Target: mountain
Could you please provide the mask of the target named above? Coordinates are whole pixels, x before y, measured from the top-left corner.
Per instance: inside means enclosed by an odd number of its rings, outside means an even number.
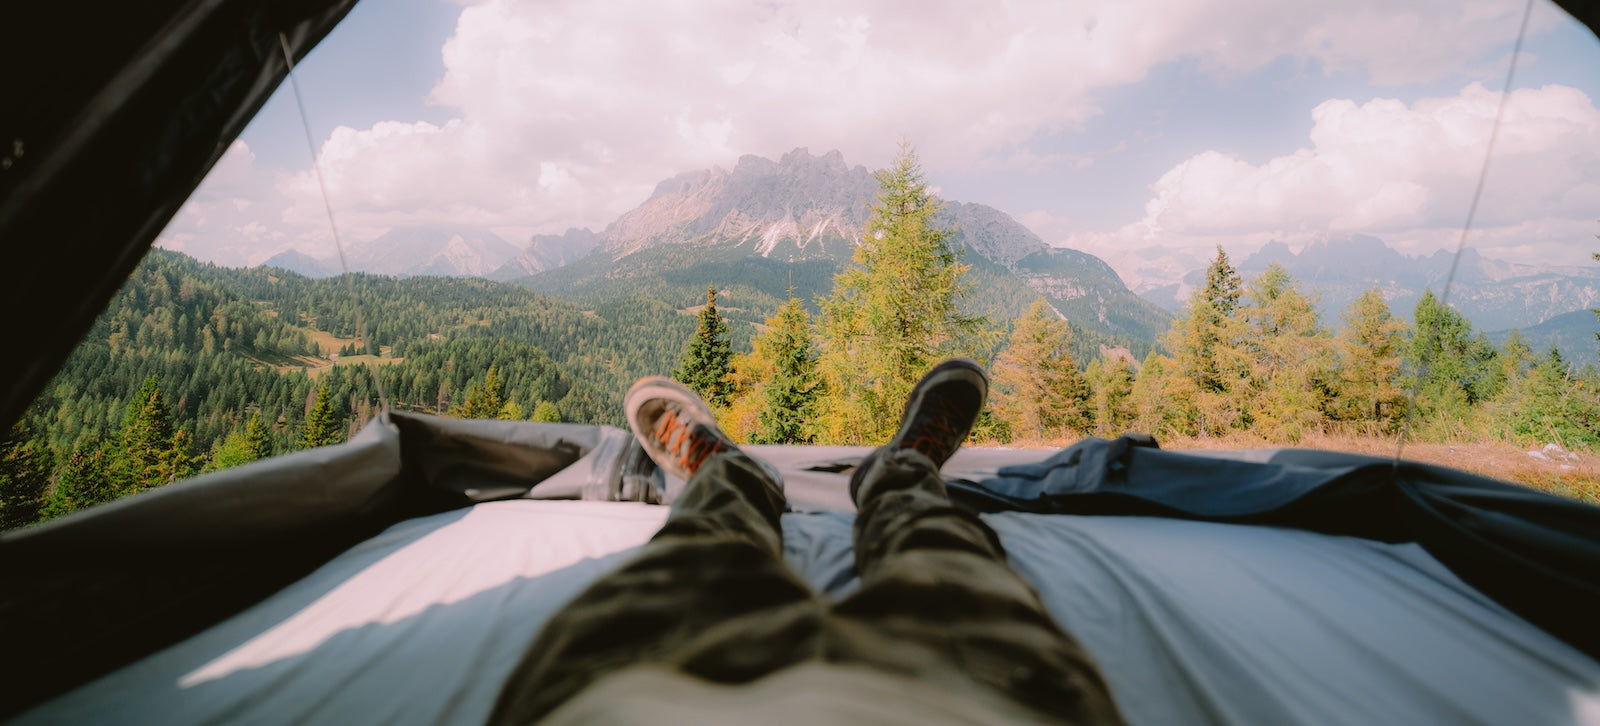
[[[399,276],[487,276],[521,253],[515,246],[486,229],[478,227],[401,227],[392,229],[376,238],[353,248],[348,258],[350,270]]]
[[[535,237],[528,250],[522,251],[486,228],[467,226],[445,227],[416,226],[392,228],[377,238],[352,246],[345,259],[350,271],[403,277],[422,276],[483,277],[500,280],[510,279],[564,264],[587,254],[593,246],[583,247],[584,235],[594,236],[586,230],[570,230],[563,236],[542,235]],[[343,267],[337,257],[322,260],[292,249],[273,256],[259,265],[282,268],[313,278],[328,277],[341,274]]]
[[[776,160],[743,156],[731,171],[717,168],[680,174],[660,183],[647,200],[606,227],[593,254],[562,267],[544,270],[518,281],[536,290],[587,304],[648,291],[676,306],[689,307],[703,299],[706,284],[718,284],[729,317],[760,322],[786,298],[791,286],[796,296],[809,302],[830,291],[834,274],[849,264],[876,200],[877,181],[864,166],[849,166],[837,150],[816,156],[801,147]],[[1151,341],[1166,328],[1170,315],[1130,292],[1107,263],[1085,253],[1051,247],[1008,215],[987,205],[947,201],[935,224],[956,229],[953,244],[973,267],[970,307],[1003,320],[1020,315],[1036,295],[1043,295],[1060,314],[1084,329],[1123,340]]]
[[[1588,364],[1600,365],[1600,340],[1596,337],[1600,332],[1600,322],[1591,310],[1579,310],[1551,318],[1537,325],[1519,330],[1535,355],[1541,355],[1553,346],[1559,349],[1566,360],[1575,368]],[[1501,330],[1488,333],[1489,338],[1502,347],[1510,335],[1511,330]]]
[[[563,235],[533,235],[524,250],[486,277],[496,280],[512,280],[570,264],[588,255],[602,244],[603,239],[599,234],[587,229],[570,228]]]
[[[719,168],[682,174],[661,182],[648,200],[607,227],[605,250],[616,258],[661,244],[686,243],[748,248],[751,254],[788,260],[821,257],[848,258],[866,221],[878,185],[864,166],[848,167],[838,150],[816,157],[802,147],[784,155],[778,162],[746,154],[730,172]]]
[[[1454,253],[1442,250],[1425,257],[1409,257],[1386,245],[1380,238],[1366,235],[1344,235],[1313,242],[1297,253],[1281,242],[1270,242],[1235,264],[1246,279],[1259,274],[1272,264],[1279,264],[1301,284],[1302,289],[1320,294],[1319,310],[1326,325],[1339,325],[1341,312],[1360,294],[1375,287],[1381,290],[1394,314],[1408,319],[1425,289],[1441,293],[1454,265],[1456,270],[1448,301],[1480,330],[1526,329],[1553,318],[1600,304],[1600,268],[1542,266],[1491,259],[1468,247],[1456,263]],[[1140,296],[1170,310],[1181,310],[1193,288],[1202,282],[1207,261],[1196,265],[1178,281],[1155,287],[1148,281]]]
[[[257,267],[273,267],[290,271],[311,278],[324,278],[339,274],[337,270],[321,261],[297,250],[292,249],[276,254],[262,263]]]

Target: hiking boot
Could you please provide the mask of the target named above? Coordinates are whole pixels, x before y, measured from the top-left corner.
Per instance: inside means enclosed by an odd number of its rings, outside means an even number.
[[[885,449],[914,449],[929,457],[937,468],[942,468],[968,435],[984,407],[988,386],[987,376],[977,362],[964,358],[952,358],[941,363],[930,371],[913,387],[905,406],[900,427]]]
[[[666,472],[686,481],[713,454],[737,449],[736,445],[718,426],[711,410],[698,395],[678,382],[658,375],[639,379],[627,392],[624,403],[625,414],[640,444],[656,465]]]

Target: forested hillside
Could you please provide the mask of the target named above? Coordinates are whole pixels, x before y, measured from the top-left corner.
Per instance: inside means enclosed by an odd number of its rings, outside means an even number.
[[[695,320],[660,301],[624,296],[588,310],[511,285],[463,278],[391,278],[363,275],[317,280],[275,268],[238,270],[201,263],[176,253],[153,249],[7,439],[0,464],[0,487],[29,479],[28,490],[59,480],[104,479],[111,485],[54,502],[53,514],[166,482],[208,468],[232,463],[299,447],[320,390],[338,442],[369,420],[380,401],[373,371],[396,409],[481,415],[485,398],[496,402],[492,416],[621,424],[620,395],[637,376],[670,370]],[[125,472],[116,469],[154,446],[167,458],[159,471],[147,463]],[[7,504],[7,525],[25,523],[28,495],[21,509]],[[372,343],[356,339],[357,299]],[[143,429],[158,431],[155,445]],[[494,391],[485,385],[492,368]]]

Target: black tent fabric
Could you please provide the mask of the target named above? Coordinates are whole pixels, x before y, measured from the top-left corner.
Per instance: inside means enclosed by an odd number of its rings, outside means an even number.
[[[7,4],[5,42],[0,44],[0,68],[5,68],[7,93],[0,110],[0,237],[7,257],[0,309],[31,312],[12,316],[14,351],[0,362],[0,424],[10,426],[53,375],[174,214],[287,75],[281,34],[297,62],[347,14],[356,0],[143,0],[123,3],[25,2]]]

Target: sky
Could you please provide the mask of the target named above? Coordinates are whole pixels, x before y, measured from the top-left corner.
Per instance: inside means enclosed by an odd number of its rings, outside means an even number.
[[[795,148],[842,151],[848,164],[882,168],[905,139],[916,147],[930,184],[946,199],[987,204],[1009,213],[1050,243],[1100,254],[1128,278],[1133,261],[1168,253],[1203,259],[1220,243],[1237,257],[1275,239],[1294,247],[1355,233],[1376,235],[1409,255],[1456,247],[1484,158],[1524,5],[1520,0],[1305,0],[1009,0],[1005,2],[783,0],[749,3],[679,0],[664,2],[367,0],[295,70],[328,200],[347,249],[397,226],[486,226],[520,247],[530,234],[602,227],[646,199],[657,182],[684,171],[732,165],[745,153],[774,159]],[[1579,266],[1600,243],[1600,41],[1551,3],[1536,0],[1469,244],[1495,259]],[[330,259],[332,235],[298,107],[287,82],[227,152],[157,243],[223,264],[256,264],[287,248]]]

